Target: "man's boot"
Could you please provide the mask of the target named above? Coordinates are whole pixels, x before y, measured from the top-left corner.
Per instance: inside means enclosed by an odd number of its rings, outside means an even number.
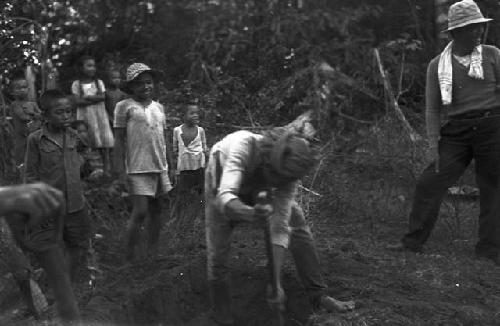
[[[224,280],[214,280],[209,282],[209,288],[212,311],[211,310],[212,317],[217,324],[222,325],[233,325],[234,321],[231,311],[231,296],[228,281]]]

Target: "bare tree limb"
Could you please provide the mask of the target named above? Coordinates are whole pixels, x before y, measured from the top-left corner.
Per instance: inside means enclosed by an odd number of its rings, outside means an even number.
[[[320,197],[324,196],[308,188],[303,186],[304,185],[299,185],[299,188],[313,195]]]
[[[388,76],[388,72],[384,68],[380,56],[379,52],[377,48],[374,49],[374,54],[376,58],[381,78],[382,78],[385,90],[388,96],[390,104],[395,111],[396,115],[400,120],[407,131],[411,140],[414,142],[421,140],[422,138],[413,128],[409,123],[406,118],[399,105],[394,95],[390,81]]]
[[[335,112],[341,117],[358,123],[365,124],[373,124],[374,122],[375,121],[362,120],[346,114],[341,112]]]
[[[425,42],[423,35],[421,31],[421,26],[419,20],[418,15],[416,11],[416,7],[414,1],[412,0],[407,0],[408,4],[409,4],[410,10],[414,20],[415,28],[415,32],[419,40],[420,40],[423,42]]]
[[[216,123],[217,128],[218,127],[222,127],[235,129],[250,130],[261,130],[270,129],[274,127],[275,126],[270,125],[264,126],[244,126],[231,124],[223,123]]]

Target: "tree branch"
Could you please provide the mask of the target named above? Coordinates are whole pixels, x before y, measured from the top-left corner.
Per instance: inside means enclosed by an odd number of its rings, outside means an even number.
[[[390,81],[388,76],[388,72],[384,68],[380,56],[379,52],[377,48],[374,49],[374,54],[376,58],[381,78],[382,78],[385,91],[389,99],[390,104],[395,111],[397,116],[403,124],[404,127],[407,131],[411,140],[414,142],[421,140],[422,138],[413,128],[409,123],[406,118],[399,105],[394,95]]]

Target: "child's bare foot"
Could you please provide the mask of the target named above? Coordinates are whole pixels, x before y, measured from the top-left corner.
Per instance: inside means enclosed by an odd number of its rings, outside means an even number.
[[[320,306],[326,310],[330,312],[336,311],[339,312],[346,312],[354,309],[355,307],[355,302],[353,301],[341,301],[327,295],[325,295],[321,297],[320,302]]]

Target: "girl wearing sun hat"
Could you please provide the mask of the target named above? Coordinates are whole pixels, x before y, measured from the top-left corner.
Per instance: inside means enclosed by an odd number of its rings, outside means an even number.
[[[500,82],[500,50],[494,46],[481,44],[486,23],[492,20],[484,17],[476,3],[471,0],[464,0],[449,6],[447,31],[453,39],[441,53],[430,62],[427,71],[426,96],[426,126],[432,163],[424,171],[417,184],[409,224],[409,230],[399,245],[389,246],[393,249],[408,249],[414,251],[421,251],[433,228],[438,216],[441,202],[448,188],[456,182],[474,158],[476,166],[476,178],[480,192],[479,240],[475,247],[477,257],[491,259],[498,263],[498,256],[500,248],[499,181],[500,153],[500,95],[498,91]]]
[[[138,239],[140,226],[147,216],[150,220],[148,224],[149,248],[149,254],[153,256],[157,253],[159,234],[161,227],[161,204],[158,196],[168,193],[172,189],[171,180],[173,173],[170,149],[166,147],[167,125],[163,106],[152,99],[156,79],[159,73],[142,63],[134,63],[128,67],[126,75],[127,92],[131,94],[130,98],[117,103],[114,114],[114,123],[116,143],[115,148],[116,164],[121,183],[127,183],[133,206],[126,234],[126,259],[131,260],[134,256],[134,251]]]

